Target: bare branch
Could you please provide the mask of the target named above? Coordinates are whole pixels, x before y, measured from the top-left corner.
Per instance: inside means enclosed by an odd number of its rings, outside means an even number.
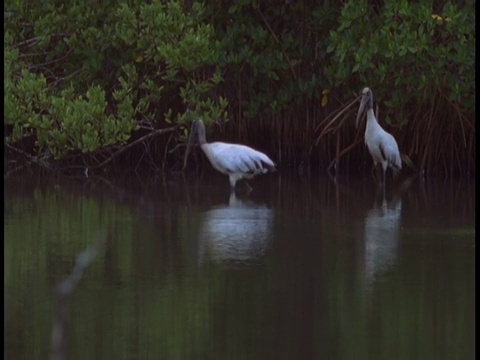
[[[56,79],[56,80],[49,84],[49,87],[52,88],[58,85],[60,82],[69,80],[75,76],[83,71],[83,69],[78,69],[71,74],[61,78]]]
[[[283,48],[278,38],[262,13],[259,8],[257,8],[258,12],[262,18],[269,31],[274,39],[280,47],[285,58],[289,66],[292,73],[293,78],[297,81],[297,76],[290,60],[288,55]]]
[[[167,133],[174,131],[178,129],[179,125],[176,125],[169,128],[161,129],[156,130],[142,137],[123,147],[116,152],[110,157],[106,160],[100,164],[93,167],[90,168],[92,169],[99,168],[104,166],[111,161],[116,157],[128,149],[133,146],[149,139],[155,136]]]
[[[52,60],[48,62],[39,64],[33,65],[29,67],[29,70],[34,69],[35,69],[49,65],[65,60],[70,54],[73,50],[73,48],[71,48],[65,55],[60,58]]]
[[[36,37],[28,39],[27,39],[18,43],[13,45],[14,48],[16,48],[24,46],[30,47],[35,45],[36,44],[40,41],[41,37]],[[50,35],[51,39],[53,37],[61,37],[68,36],[71,34],[67,32],[63,32],[65,33],[59,33]]]

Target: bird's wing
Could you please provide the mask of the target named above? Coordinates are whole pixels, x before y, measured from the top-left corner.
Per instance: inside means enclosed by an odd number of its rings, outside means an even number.
[[[255,172],[260,172],[264,173],[268,171],[275,171],[276,167],[275,163],[266,155],[263,153],[248,147],[242,146],[246,148],[245,153],[255,165],[251,170]]]
[[[400,170],[402,167],[400,153],[396,141],[392,135],[386,132],[383,142],[382,140],[379,145],[381,153],[384,159],[386,159],[391,166]]]
[[[264,154],[244,145],[221,143],[210,143],[212,153],[217,163],[229,172],[234,173],[242,172],[243,173],[254,173],[265,172],[264,169],[268,169],[275,168],[275,164]]]

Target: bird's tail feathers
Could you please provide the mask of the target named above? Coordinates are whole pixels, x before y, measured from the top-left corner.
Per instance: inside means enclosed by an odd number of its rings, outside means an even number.
[[[265,167],[266,169],[267,167],[268,171],[273,172],[277,171],[276,164],[272,162],[271,164],[269,163],[265,163],[265,162],[263,163]]]

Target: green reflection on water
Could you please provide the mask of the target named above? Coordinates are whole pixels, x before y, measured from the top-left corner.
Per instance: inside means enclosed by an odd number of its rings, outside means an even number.
[[[199,261],[199,230],[211,205],[193,205],[150,194],[142,201],[140,187],[132,192],[135,202],[110,196],[107,192],[91,193],[64,185],[33,185],[10,192],[5,203],[5,358],[49,358],[54,311],[53,288],[71,272],[77,254],[85,249],[102,229],[108,233],[105,249],[87,270],[71,299],[68,346],[70,358],[189,359],[288,359],[307,358],[383,359],[387,358],[468,359],[474,357],[474,240],[473,215],[467,211],[463,220],[443,226],[433,223],[434,213],[425,214],[430,223],[424,224],[416,214],[425,212],[424,208],[412,206],[418,200],[414,191],[403,205],[404,218],[392,261],[371,279],[365,280],[366,260],[364,218],[371,208],[370,195],[365,203],[349,198],[356,207],[343,210],[330,206],[328,198],[316,198],[307,193],[282,188],[278,200],[272,207],[271,244],[263,261],[252,265],[231,267],[217,261]]]
[[[12,199],[5,204],[4,248],[5,252],[5,327],[9,330],[5,332],[6,352],[9,358],[17,358],[17,354],[22,354],[19,358],[48,358],[50,354],[51,334],[53,323],[53,287],[71,273],[75,261],[76,255],[88,247],[102,229],[112,229],[119,219],[131,216],[128,209],[117,208],[113,211],[112,203],[103,203],[92,197],[85,196],[81,197],[58,186],[34,187],[18,195],[7,193]],[[130,238],[131,226],[127,226],[123,232],[119,232],[115,248],[119,254],[128,253],[124,246],[128,244],[122,238]],[[120,268],[127,272],[131,270],[130,256],[124,256]],[[98,263],[94,263],[88,272],[99,271]]]

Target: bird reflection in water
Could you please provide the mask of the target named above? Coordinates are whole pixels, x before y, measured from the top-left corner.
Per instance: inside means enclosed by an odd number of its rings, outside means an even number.
[[[372,285],[381,275],[386,273],[396,261],[398,244],[399,242],[402,219],[402,195],[410,185],[414,177],[405,180],[397,189],[390,200],[386,200],[384,189],[378,189],[373,208],[368,211],[365,218],[364,235],[364,243],[365,279],[368,286]]]
[[[262,264],[272,234],[273,218],[272,210],[265,205],[255,203],[247,198],[240,198],[235,192],[231,192],[228,205],[217,206],[205,212],[200,230],[200,254],[199,258],[201,265],[210,259],[233,267],[238,266]]]
[[[376,200],[374,207],[368,211],[365,220],[365,276],[366,280],[369,285],[374,281],[377,275],[386,271],[395,262],[401,223],[401,216],[402,202],[400,198],[387,202],[384,196],[379,205]]]

